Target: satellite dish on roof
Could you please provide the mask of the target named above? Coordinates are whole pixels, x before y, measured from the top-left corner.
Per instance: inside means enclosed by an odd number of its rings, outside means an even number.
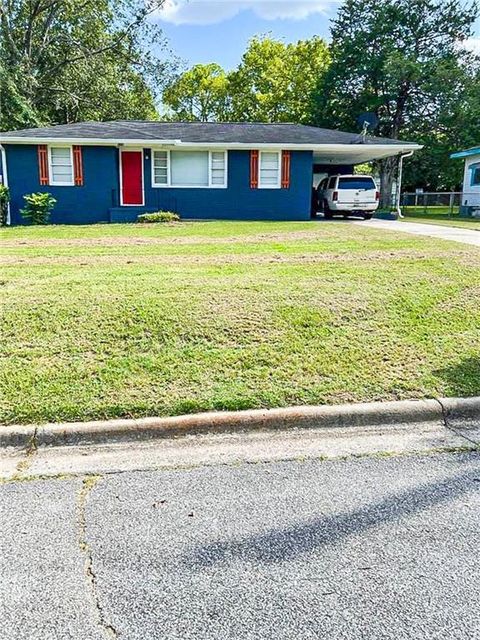
[[[379,120],[376,114],[372,112],[365,112],[360,115],[357,119],[357,123],[362,130],[366,128],[368,130],[374,131],[378,126]]]
[[[357,124],[362,128],[361,135],[361,143],[365,143],[367,134],[370,132],[373,133],[378,126],[379,120],[376,114],[371,112],[367,112],[361,114],[357,119]]]

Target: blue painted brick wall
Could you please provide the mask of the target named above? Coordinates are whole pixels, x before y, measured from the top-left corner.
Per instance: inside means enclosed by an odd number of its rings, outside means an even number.
[[[310,218],[310,210],[313,164],[312,153],[307,151],[293,151],[291,159],[291,185],[289,189],[250,189],[250,151],[230,151],[228,159],[228,189],[197,189],[155,188],[151,186],[151,151],[147,148],[144,153],[145,203],[144,210],[166,209],[178,211],[182,217],[189,218],[303,220]],[[37,191],[49,192],[58,200],[50,221],[56,224],[86,224],[111,221],[134,220],[140,208],[118,207],[118,149],[113,147],[83,146],[84,185],[67,187],[39,186],[37,147],[33,145],[5,145],[7,156],[8,176],[12,199],[11,204],[11,224],[20,224],[24,222],[19,212],[24,204],[23,195]]]
[[[145,167],[146,203],[159,208],[177,211],[183,217],[192,218],[292,220],[310,218],[311,191],[313,176],[312,152],[292,152],[291,161],[291,185],[289,189],[250,189],[250,151],[228,151],[228,189],[195,189],[157,188],[151,187],[150,173],[151,169],[150,161],[151,153],[147,151],[149,159],[145,159]]]
[[[37,151],[37,145],[5,145],[7,159],[8,179],[11,196],[11,224],[25,223],[19,212],[24,205],[23,195],[34,192],[49,192],[58,200],[52,213],[51,222],[55,224],[86,224],[109,221],[109,210],[112,205],[112,190],[118,189],[118,150],[112,147],[86,146],[82,148],[83,158],[84,186],[40,186]]]

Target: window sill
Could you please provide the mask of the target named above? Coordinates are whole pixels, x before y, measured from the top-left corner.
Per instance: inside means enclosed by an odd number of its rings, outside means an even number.
[[[164,185],[152,184],[152,188],[159,189],[212,189],[216,190],[221,189],[227,189],[229,185],[213,185],[209,186],[201,185],[182,185],[184,186],[178,185]]]

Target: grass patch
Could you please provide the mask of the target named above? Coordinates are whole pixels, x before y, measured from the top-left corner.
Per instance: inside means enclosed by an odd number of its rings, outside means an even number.
[[[11,228],[0,231],[2,272],[1,278],[0,421],[5,424],[49,421],[179,414],[198,411],[390,399],[480,393],[480,251],[470,247],[338,223],[187,222],[173,226],[103,225],[76,227]]]
[[[402,211],[405,216],[404,221],[443,225],[469,229],[480,230],[480,219],[460,217],[457,206],[452,213],[449,207],[435,207],[431,206],[427,207],[412,207],[402,207]]]

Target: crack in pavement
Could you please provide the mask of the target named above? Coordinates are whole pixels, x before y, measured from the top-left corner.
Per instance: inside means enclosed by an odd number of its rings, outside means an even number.
[[[82,489],[78,492],[77,501],[77,508],[78,516],[77,520],[79,529],[78,543],[81,552],[84,556],[84,571],[87,584],[94,607],[96,622],[102,629],[109,640],[116,640],[119,636],[115,628],[108,620],[99,599],[97,587],[97,577],[94,571],[92,553],[87,539],[86,508],[89,496],[94,487],[103,479],[103,476],[97,475],[83,477]]]
[[[442,413],[443,421],[445,428],[466,441],[474,445],[477,450],[480,446],[480,442],[477,441],[469,437],[462,432],[449,425],[447,413],[445,406],[439,398],[435,398],[441,408]]]
[[[25,457],[17,464],[14,475],[12,476],[12,480],[16,480],[20,479],[25,472],[29,469],[32,463],[33,459],[37,452],[38,448],[37,436],[38,432],[38,427],[35,427],[34,431],[27,445],[25,453]]]

